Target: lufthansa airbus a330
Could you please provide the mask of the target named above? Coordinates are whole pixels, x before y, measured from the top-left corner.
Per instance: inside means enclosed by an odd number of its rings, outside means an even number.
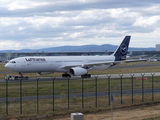
[[[21,75],[24,73],[36,73],[41,75],[46,74],[57,72],[63,72],[62,77],[71,77],[71,75],[76,76],[81,76],[84,78],[90,78],[91,76],[88,72],[89,70],[106,69],[114,65],[124,62],[135,62],[133,61],[126,60],[126,56],[128,51],[128,48],[131,36],[126,36],[120,45],[114,53],[108,56],[47,56],[41,57],[43,56],[37,57],[38,56],[32,57],[28,57],[30,56],[25,57],[21,57],[10,60],[5,66],[7,68],[12,71],[17,72]]]

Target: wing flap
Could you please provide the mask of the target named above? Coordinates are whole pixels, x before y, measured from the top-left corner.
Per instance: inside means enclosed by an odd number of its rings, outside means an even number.
[[[147,59],[139,59],[137,60],[126,60],[125,63],[136,62],[145,62],[149,60]]]

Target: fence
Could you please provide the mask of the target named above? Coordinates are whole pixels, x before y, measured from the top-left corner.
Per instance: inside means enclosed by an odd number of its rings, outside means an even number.
[[[88,109],[99,108],[97,107],[104,108],[108,108],[110,104],[110,96],[113,95],[116,106],[122,105],[126,105],[135,104],[146,102],[159,101],[160,96],[159,95],[160,89],[160,85],[159,76],[155,76],[155,73],[151,73],[150,76],[145,77],[145,74],[140,74],[140,76],[136,78],[135,74],[130,74],[130,76],[126,78],[124,74],[119,74],[119,77],[117,78],[112,77],[112,75],[106,75],[106,78],[102,78],[98,76],[95,76],[90,79],[76,78],[70,78],[62,79],[53,77],[49,78],[36,78],[33,80],[6,81],[0,83],[0,103],[1,105],[0,110],[2,115],[23,114],[32,114],[47,113],[52,111],[61,110],[74,110],[87,108]]]

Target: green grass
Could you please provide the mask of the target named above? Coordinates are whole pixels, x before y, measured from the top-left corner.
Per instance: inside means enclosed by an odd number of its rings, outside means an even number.
[[[37,92],[37,83],[35,79],[35,82],[23,82],[22,80],[22,90],[23,96],[36,96]],[[39,81],[38,83],[38,87],[39,95],[52,95],[53,93],[53,82],[52,80],[50,81]],[[68,81],[66,80],[56,81],[54,83],[54,94],[57,95],[62,94],[60,93],[67,94],[68,94]],[[69,83],[69,90],[70,94],[81,93],[82,91],[82,80],[70,80]],[[20,91],[20,83],[18,82],[16,83],[8,82],[8,87],[9,97],[19,97]],[[95,92],[96,86],[95,80],[94,78],[89,80],[84,80],[83,83],[84,93]],[[97,84],[98,92],[108,91],[108,80],[107,78],[105,79],[97,79]],[[111,78],[110,81],[110,90],[112,91],[116,91],[121,90],[121,84],[120,86],[121,80],[120,78],[116,78],[116,79]],[[130,90],[132,87],[132,79],[130,78],[122,78],[122,89],[125,90]],[[136,78],[134,78],[133,81],[133,88],[136,89],[141,89],[142,87],[142,80],[136,80]],[[144,80],[144,87],[145,89],[152,88],[152,79],[151,77],[147,77],[147,80]],[[5,97],[6,85],[6,83],[1,83],[0,86],[0,98],[1,98]],[[159,88],[160,84],[160,77],[154,77],[154,88]]]
[[[4,63],[0,63],[0,71],[7,71],[9,70],[4,67],[6,65]]]
[[[51,99],[39,99],[38,102],[38,114],[41,115],[48,114],[52,114],[52,116],[57,116],[66,114],[70,115],[68,114],[75,112],[89,113],[93,113],[99,111],[104,111],[104,110],[109,112],[110,111],[110,107],[108,103],[108,97],[106,96],[99,96],[97,99],[97,108],[96,105],[96,98],[94,97],[86,97],[83,99],[84,103],[83,104],[83,109],[82,106],[82,98],[70,98],[69,101],[69,109],[68,106],[68,98],[62,94],[62,97],[59,99],[55,99],[53,105],[53,100]],[[28,116],[32,116],[37,114],[37,102],[36,100],[33,100],[29,101],[22,101],[22,115],[20,113],[20,102],[18,101],[13,101],[8,103],[8,116]],[[131,96],[127,95],[124,95],[122,99],[122,105],[121,102],[121,97],[119,96],[114,96],[113,109],[120,108],[125,108],[125,107],[129,109],[131,105],[131,107],[135,105],[136,106],[142,108],[141,105],[141,103],[143,107],[143,104],[148,104],[153,103],[151,99],[152,96],[150,95],[145,95],[145,100],[146,101],[142,102],[141,95],[135,95],[134,98],[133,105],[131,101]],[[1,116],[5,116],[6,112],[6,103],[0,103],[0,114]],[[155,96],[157,99],[155,101],[159,102],[160,95],[155,95]],[[143,109],[145,109],[144,106]],[[53,110],[54,107],[54,112]]]
[[[39,114],[51,114],[55,115],[60,114],[68,114],[71,112],[76,112],[95,111],[100,110],[109,109],[108,101],[108,97],[106,96],[99,96],[97,99],[98,107],[97,109],[95,105],[96,103],[96,98],[94,97],[85,97],[84,100],[84,107],[82,110],[82,98],[70,98],[69,101],[70,104],[69,107],[70,110],[68,110],[68,97],[64,95],[68,94],[68,82],[67,80],[65,81],[55,81],[54,84],[54,94],[57,95],[61,95],[60,99],[55,99],[54,101],[54,105],[55,111],[51,111],[53,110],[53,100],[51,99],[47,99],[39,100]],[[112,69],[97,71],[92,71],[89,73],[94,74],[110,74],[115,73],[119,74],[130,73],[135,73],[156,72],[160,72],[160,68],[159,66],[153,67],[132,68],[116,69]],[[37,83],[35,78],[35,82],[22,82],[22,96],[36,96],[37,94]],[[39,92],[39,96],[49,95],[53,95],[53,84],[52,80],[50,81],[39,81],[38,92]],[[36,113],[37,107],[37,103],[36,99],[31,101],[24,101],[22,102],[23,110],[23,115],[27,115],[28,116],[38,114]],[[8,86],[8,97],[19,97],[20,95],[20,84],[19,82],[15,83],[13,83],[9,81]],[[72,94],[78,93],[82,93],[82,80],[70,80],[69,83],[69,93]],[[121,106],[121,97],[119,96],[114,96],[114,100],[115,100],[114,104],[114,108],[116,108],[124,106],[128,106],[132,105],[131,99],[132,95],[125,95],[127,96],[123,96],[123,103]],[[9,110],[9,116],[16,116],[20,115],[20,102],[18,101],[11,101],[13,102],[9,102],[8,106]],[[96,87],[95,82],[96,82],[94,77],[93,79],[88,80],[84,80],[84,93],[95,92]],[[108,79],[106,75],[106,79],[102,79],[98,78],[97,81],[97,91],[99,92],[108,91]],[[110,90],[113,91],[117,91],[121,89],[120,82],[120,78],[115,79],[111,78],[110,81]],[[127,78],[123,78],[122,85],[122,89],[125,90],[131,90],[132,86],[132,81],[131,77]],[[4,83],[0,83],[0,98],[5,98],[6,94],[6,84]],[[147,76],[147,80],[144,80],[144,89],[152,88],[152,76],[148,77]],[[134,77],[133,81],[134,85],[133,84],[134,89],[141,89],[142,87],[142,80],[137,80]],[[134,104],[141,104],[142,102],[142,95],[134,95],[133,100]],[[5,116],[6,112],[5,114],[6,103],[0,103],[0,114],[1,116]],[[155,76],[154,79],[154,88],[159,88],[160,86],[160,76]],[[149,95],[144,95],[145,100],[144,102],[148,103],[152,102],[152,96],[151,94]],[[154,101],[159,102],[160,97],[159,93],[154,95]],[[33,73],[29,73],[31,74],[24,74],[24,76],[37,77],[37,75]],[[8,71],[3,67],[5,66],[1,64],[1,71]],[[55,76],[59,76],[62,74],[60,73],[55,73],[57,74],[52,74]],[[3,78],[5,74],[1,74],[0,77]],[[136,65],[139,63],[135,63],[131,65]],[[124,65],[130,66],[130,64],[126,64]],[[141,63],[144,64],[149,64],[147,63]],[[47,76],[51,76],[51,75],[47,75]]]

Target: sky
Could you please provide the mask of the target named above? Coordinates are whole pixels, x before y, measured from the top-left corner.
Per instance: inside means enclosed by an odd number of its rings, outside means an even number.
[[[130,47],[155,47],[156,44],[160,44],[160,0],[135,0],[131,1],[125,0],[0,0],[0,50],[36,49],[61,46],[69,46],[92,45],[99,45],[106,44],[119,45],[123,39],[127,35],[131,35]]]

